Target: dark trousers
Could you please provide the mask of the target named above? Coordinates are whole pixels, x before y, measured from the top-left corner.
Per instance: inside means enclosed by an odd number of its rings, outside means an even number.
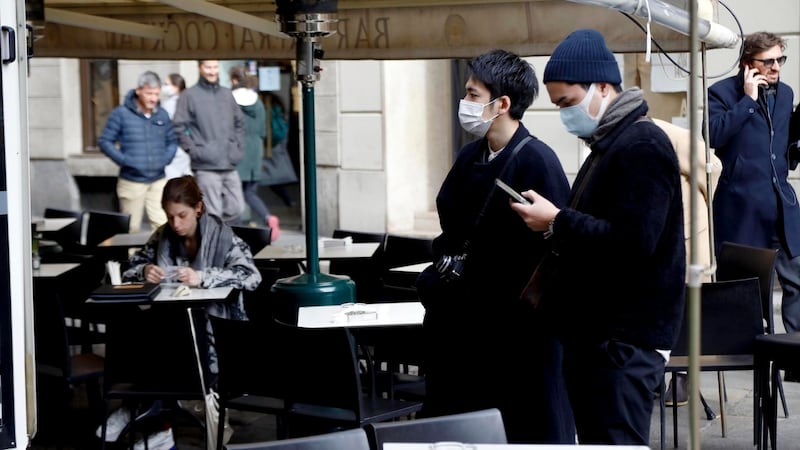
[[[606,341],[600,344],[572,343],[564,347],[564,373],[575,420],[579,444],[649,445],[650,420],[656,392],[663,378],[665,366],[664,358],[654,350],[646,350],[618,341]]]
[[[781,304],[782,317],[785,330],[788,332],[793,332],[800,331],[800,256],[790,258],[786,250],[786,246],[777,237],[773,237],[772,242],[772,248],[778,249],[776,260],[776,272],[783,292]]]

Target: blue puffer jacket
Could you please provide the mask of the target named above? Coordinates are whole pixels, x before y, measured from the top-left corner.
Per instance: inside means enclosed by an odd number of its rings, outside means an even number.
[[[156,107],[149,119],[138,108],[135,90],[128,91],[123,104],[116,107],[109,116],[108,120],[99,140],[100,149],[120,167],[120,177],[130,181],[149,183],[165,177],[164,168],[173,159],[177,148],[177,137],[173,129],[172,123],[164,108]]]

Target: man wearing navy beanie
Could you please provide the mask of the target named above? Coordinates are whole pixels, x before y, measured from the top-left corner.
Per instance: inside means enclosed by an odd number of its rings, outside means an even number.
[[[676,154],[667,136],[646,116],[648,107],[639,88],[622,89],[619,66],[600,33],[592,29],[576,30],[555,48],[542,76],[552,103],[559,108],[562,122],[569,132],[578,136],[590,146],[591,153],[579,171],[571,189],[567,207],[559,208],[532,189],[523,193],[533,204],[514,203],[512,207],[532,230],[546,233],[552,252],[539,267],[523,296],[534,290],[541,294],[538,306],[564,345],[564,372],[580,444],[623,444],[648,445],[651,413],[655,395],[663,381],[666,353],[675,343],[684,308],[685,250],[680,174]]]

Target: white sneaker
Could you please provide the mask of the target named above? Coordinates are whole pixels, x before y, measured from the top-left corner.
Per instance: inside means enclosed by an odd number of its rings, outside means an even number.
[[[108,417],[106,421],[106,436],[105,440],[108,442],[116,442],[120,434],[125,428],[131,420],[131,412],[125,407],[120,407],[120,408],[112,412]],[[98,438],[102,438],[102,425],[95,431]]]
[[[152,434],[147,437],[147,446],[148,450],[171,450],[175,448],[173,433],[171,428]],[[144,450],[145,448],[144,440],[140,439],[134,445],[133,450]]]

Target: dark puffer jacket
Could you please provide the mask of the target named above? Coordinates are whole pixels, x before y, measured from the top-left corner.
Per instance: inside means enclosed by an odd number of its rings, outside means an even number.
[[[120,168],[120,177],[130,181],[149,183],[165,177],[164,167],[169,164],[177,150],[177,138],[168,114],[163,108],[157,105],[150,117],[146,117],[138,108],[135,90],[128,91],[123,104],[116,107],[109,116],[108,120],[99,140],[99,145],[103,153],[112,159]]]

